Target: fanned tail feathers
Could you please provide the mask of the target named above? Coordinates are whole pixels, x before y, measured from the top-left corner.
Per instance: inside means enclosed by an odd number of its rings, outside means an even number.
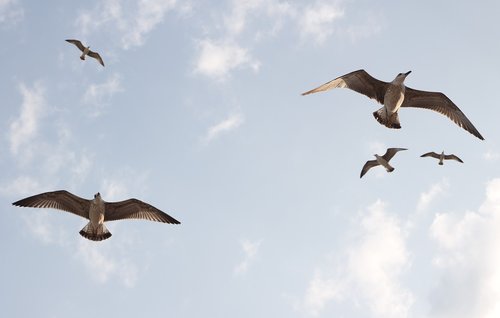
[[[105,226],[104,224],[101,224],[96,227],[95,227],[89,222],[79,233],[80,233],[80,235],[87,239],[95,241],[101,241],[110,238],[112,235]]]
[[[373,111],[373,115],[378,122],[383,125],[389,128],[398,129],[402,128],[401,127],[399,119],[399,116],[397,112],[387,117],[387,113],[384,106],[378,110],[374,112]]]

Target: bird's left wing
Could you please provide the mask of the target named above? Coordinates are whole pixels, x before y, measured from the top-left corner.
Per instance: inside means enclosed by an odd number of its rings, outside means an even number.
[[[368,170],[374,167],[379,165],[379,163],[375,160],[370,160],[366,162],[362,169],[360,174],[360,178],[361,178],[366,174]]]
[[[160,222],[174,224],[180,224],[180,222],[167,214],[151,205],[137,199],[130,199],[118,202],[105,202],[105,221],[111,221],[123,219],[141,219]]]
[[[463,163],[463,161],[457,156],[453,154],[449,155],[445,155],[444,158],[444,159],[448,159],[449,161],[449,159],[458,161],[459,162]]]
[[[73,39],[67,39],[66,41],[75,45],[76,46],[83,52],[85,48],[84,47],[82,43],[81,42],[81,41]]]
[[[84,199],[69,192],[64,190],[60,190],[58,191],[48,192],[35,195],[12,203],[13,205],[23,207],[46,208],[52,208],[61,210],[72,213],[87,219],[89,218],[90,200]]]
[[[400,151],[407,150],[406,148],[388,148],[386,152],[382,157],[387,161],[389,161],[393,158],[396,153]]]
[[[104,66],[104,63],[101,57],[98,53],[93,51],[89,51],[89,53],[87,55],[98,60],[101,65]]]
[[[302,94],[302,95],[306,95],[318,92],[326,91],[335,88],[348,88],[362,94],[383,104],[386,88],[389,83],[381,81],[371,76],[364,70],[358,70],[339,77]]]
[[[434,152],[430,152],[423,154],[419,157],[432,157],[438,159],[440,158],[440,155]]]
[[[407,87],[406,86],[405,97],[401,107],[410,107],[423,108],[436,111],[446,116],[458,125],[480,139],[485,140],[482,136],[462,111],[444,94],[440,92],[430,92],[417,90]]]

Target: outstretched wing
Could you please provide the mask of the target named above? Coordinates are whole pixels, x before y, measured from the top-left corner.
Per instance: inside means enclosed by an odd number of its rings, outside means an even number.
[[[47,208],[52,208],[69,212],[87,219],[89,218],[90,200],[84,199],[64,190],[60,190],[58,191],[48,192],[35,195],[18,201],[11,204],[17,206],[24,207]]]
[[[104,66],[104,63],[101,57],[98,53],[93,51],[89,51],[87,55],[98,60],[101,65]]]
[[[160,222],[174,224],[180,224],[180,222],[167,214],[151,205],[137,199],[130,199],[118,202],[105,202],[105,221],[111,221],[125,219],[141,219]]]
[[[462,163],[464,162],[457,156],[453,154],[450,155],[446,155],[445,154],[444,159],[451,160],[449,159],[454,160],[455,160]]]
[[[386,152],[382,157],[388,162],[393,158],[396,153],[400,151],[407,150],[406,148],[388,148]]]
[[[381,81],[371,76],[364,70],[358,70],[339,77],[320,86],[304,93],[301,95],[306,95],[318,92],[326,91],[335,88],[348,88],[362,94],[383,104],[386,88],[389,83]]]
[[[420,156],[421,157],[432,157],[438,159],[440,158],[440,155],[434,152],[429,152],[427,153],[426,153]]]
[[[66,41],[75,45],[76,46],[83,52],[85,48],[84,47],[80,41],[79,40],[71,39],[67,39]]]
[[[407,87],[406,86],[404,102],[400,107],[412,107],[429,109],[440,113],[448,117],[459,126],[472,134],[478,138],[484,140],[482,136],[466,116],[446,95],[440,92],[430,92],[417,90]]]
[[[371,161],[367,161],[363,167],[360,174],[360,178],[361,178],[366,174],[368,170],[374,167],[379,165],[379,163],[375,160],[369,160]]]

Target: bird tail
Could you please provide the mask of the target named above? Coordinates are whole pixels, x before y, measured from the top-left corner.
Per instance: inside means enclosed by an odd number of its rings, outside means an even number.
[[[373,115],[378,122],[383,125],[389,128],[400,129],[401,127],[398,112],[396,112],[390,115],[388,115],[386,109],[385,111],[385,107],[381,107],[380,109],[374,112],[373,111]]]
[[[112,236],[112,235],[105,226],[104,224],[100,224],[95,227],[89,222],[79,233],[80,233],[80,235],[87,239],[95,241],[101,241],[107,239]]]
[[[82,54],[80,57],[81,60],[85,60],[85,54]]]
[[[443,165],[443,162],[441,161],[437,164],[442,165]]]

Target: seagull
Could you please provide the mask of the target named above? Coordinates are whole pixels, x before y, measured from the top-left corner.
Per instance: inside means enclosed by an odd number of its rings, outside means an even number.
[[[391,172],[395,169],[389,164],[389,162],[396,153],[400,151],[407,150],[406,148],[388,148],[386,152],[383,156],[379,156],[378,154],[374,154],[376,160],[371,160],[366,162],[362,169],[360,176],[361,179],[365,174],[366,174],[368,170],[376,166],[381,165],[386,168],[387,172]]]
[[[404,85],[404,81],[411,71],[404,73],[399,73],[391,83],[381,81],[371,76],[364,70],[358,70],[339,77],[301,95],[306,95],[318,92],[326,91],[335,88],[348,88],[365,95],[370,98],[375,100],[385,106],[372,113],[378,122],[389,128],[393,128],[397,129],[401,128],[398,113],[400,107],[410,107],[423,108],[436,111],[446,116],[458,125],[480,139],[485,140],[461,110],[445,95],[439,92],[430,92],[413,89]]]
[[[79,48],[82,52],[82,54],[80,57],[81,60],[85,60],[85,56],[87,55],[98,60],[100,64],[104,67],[104,63],[100,55],[96,52],[90,50],[90,46],[84,47],[81,41],[73,39],[67,39],[66,41],[73,44]]]
[[[69,192],[64,190],[47,192],[28,197],[13,203],[13,206],[43,208],[54,208],[72,213],[87,219],[91,221],[78,233],[85,238],[95,241],[101,241],[107,239],[112,235],[105,226],[103,222],[125,219],[142,219],[173,224],[181,224],[177,220],[151,205],[134,198],[118,202],[107,202],[102,199],[100,193],[94,194],[94,199],[90,200],[84,199]]]
[[[434,152],[429,152],[422,155],[420,156],[423,157],[432,157],[438,159],[439,159],[438,165],[443,165],[443,161],[446,160],[455,160],[461,163],[463,163],[463,161],[457,156],[453,154],[449,155],[445,155],[443,150],[441,154],[438,154]]]

